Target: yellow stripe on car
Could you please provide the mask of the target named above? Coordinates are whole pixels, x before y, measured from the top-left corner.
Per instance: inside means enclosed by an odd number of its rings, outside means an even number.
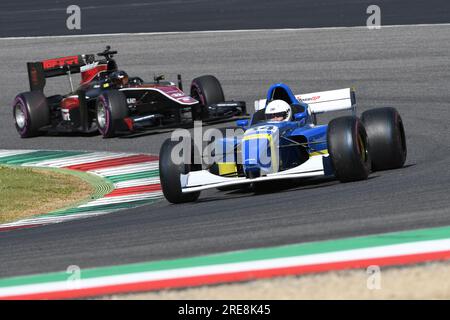
[[[323,150],[313,152],[308,155],[312,156],[325,155],[329,154],[328,150],[327,149],[323,149]]]
[[[265,139],[269,140],[269,143],[271,151],[271,155],[272,167],[273,171],[271,172],[278,172],[279,168],[279,164],[278,162],[277,155],[278,153],[273,140],[271,134],[264,133],[259,133],[255,134],[251,134],[243,137],[243,141],[254,140]]]
[[[229,175],[236,174],[237,176],[237,166],[235,162],[218,162],[217,164],[219,171],[219,175]]]

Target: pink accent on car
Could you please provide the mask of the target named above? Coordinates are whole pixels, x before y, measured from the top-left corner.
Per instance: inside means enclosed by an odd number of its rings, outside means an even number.
[[[155,84],[147,84],[145,85],[135,86],[131,86],[127,88],[121,89],[122,91],[131,90],[141,90],[146,89],[158,91],[162,94],[171,99],[181,104],[190,105],[198,103],[198,101],[191,97],[187,95],[176,86],[166,86]]]

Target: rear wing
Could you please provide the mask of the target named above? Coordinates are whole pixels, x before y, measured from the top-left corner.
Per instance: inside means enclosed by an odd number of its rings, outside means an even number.
[[[77,55],[75,56],[70,56],[52,59],[45,60],[37,62],[28,62],[27,65],[30,88],[31,91],[43,91],[46,82],[46,78],[54,77],[79,73],[82,66],[86,65],[86,58],[87,58],[94,55]]]
[[[350,110],[354,113],[356,113],[356,99],[355,92],[354,88],[345,88],[336,90],[308,93],[299,95],[295,95],[295,98],[300,102],[307,103],[311,114],[318,114],[328,112],[346,110]],[[266,104],[266,99],[263,99],[255,101],[255,111],[265,108]]]

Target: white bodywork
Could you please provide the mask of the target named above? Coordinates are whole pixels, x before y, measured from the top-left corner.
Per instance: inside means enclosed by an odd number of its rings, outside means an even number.
[[[330,156],[327,154],[319,155],[313,156],[308,160],[299,166],[286,170],[275,173],[268,174],[258,178],[251,179],[244,177],[240,177],[232,178],[219,176],[211,173],[207,170],[195,171],[180,176],[182,191],[184,193],[199,191],[213,188],[257,182],[275,180],[312,177],[317,176],[323,176],[324,174],[323,158]]]
[[[311,114],[318,114],[326,112],[338,111],[345,110],[351,110],[355,112],[356,103],[355,98],[355,92],[353,88],[345,88],[336,90],[326,91],[310,93],[295,95],[296,99],[309,105],[309,109]],[[255,100],[255,111],[265,108],[267,100],[265,99]]]

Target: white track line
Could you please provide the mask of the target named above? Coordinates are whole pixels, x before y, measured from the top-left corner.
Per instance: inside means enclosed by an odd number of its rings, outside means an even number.
[[[233,33],[278,32],[306,31],[327,30],[335,30],[358,29],[375,32],[380,30],[369,30],[367,26],[353,26],[351,27],[329,27],[307,28],[291,28],[269,29],[248,29],[226,30],[216,30],[194,31],[184,31],[162,32],[151,32],[129,33],[113,33],[97,34],[75,35],[42,36],[6,37],[0,38],[0,41],[5,40],[21,40],[44,39],[74,38],[110,37],[123,36],[149,36],[172,35],[202,34],[227,33]],[[397,28],[420,27],[450,26],[450,23],[440,23],[436,24],[422,24],[400,25],[381,25],[381,29],[388,28]]]

